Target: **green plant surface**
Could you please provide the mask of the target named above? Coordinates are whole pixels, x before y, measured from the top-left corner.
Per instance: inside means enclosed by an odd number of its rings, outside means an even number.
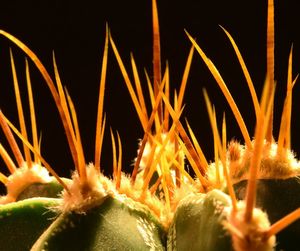
[[[222,225],[222,221],[225,217],[222,214],[224,207],[231,205],[229,196],[218,190],[213,190],[206,194],[197,194],[191,195],[182,201],[175,214],[173,222],[168,233],[168,241],[167,250],[171,250],[210,251],[220,250],[224,251],[228,250],[232,250],[230,237]]]
[[[57,180],[53,179],[51,182],[45,183],[35,183],[30,185],[21,192],[17,198],[17,201],[35,197],[57,198],[61,197],[60,196],[60,194],[63,190],[62,186]],[[68,180],[69,179],[63,179],[67,184]]]
[[[61,201],[60,199],[40,198],[32,198],[16,202],[11,203],[4,205],[0,205],[0,249],[4,251],[23,251],[30,250],[31,247],[36,240],[45,230],[50,225],[57,215],[54,210],[49,209],[57,206]]]
[[[136,250],[255,251],[294,250],[300,235],[299,226],[300,211],[298,178],[300,171],[300,163],[291,153],[291,132],[292,90],[297,79],[292,76],[292,49],[289,57],[286,94],[278,137],[273,133],[274,98],[275,94],[274,53],[274,0],[268,0],[266,68],[266,81],[259,101],[252,81],[239,49],[230,34],[223,29],[233,47],[250,91],[256,117],[254,136],[250,134],[240,111],[223,78],[217,68],[189,33],[187,35],[192,45],[185,67],[180,88],[172,94],[168,63],[163,71],[161,64],[159,23],[156,2],[152,0],[153,38],[153,75],[146,73],[149,95],[144,95],[136,64],[131,56],[133,82],[107,26],[106,32],[101,71],[95,139],[95,162],[89,164],[85,155],[75,106],[68,91],[63,87],[54,55],[53,56],[54,79],[35,53],[17,38],[1,29],[0,33],[19,47],[34,63],[47,84],[56,104],[65,132],[75,169],[70,180],[61,178],[41,155],[36,130],[31,130],[36,139],[31,145],[27,136],[12,52],[11,61],[20,127],[16,128],[0,110],[0,124],[18,162],[17,167],[5,149],[0,148],[0,152],[11,174],[7,176],[0,171],[0,181],[7,187],[7,195],[2,197],[2,203],[8,203],[0,208],[0,233],[3,244],[0,249],[8,250],[57,251]],[[205,156],[197,139],[187,120],[185,126],[180,122],[184,106],[183,99],[194,52],[199,54],[223,93],[233,113],[244,140],[242,144],[232,141],[228,145],[225,114],[223,118],[221,134],[218,126],[217,111],[211,102],[205,89],[204,96],[213,133],[214,159],[211,163]],[[107,167],[101,160],[106,128],[106,118],[104,110],[104,99],[109,47],[113,53],[120,69],[145,134],[141,139],[131,174],[124,174],[121,136],[111,129],[112,161],[112,178],[102,175]],[[12,130],[23,143],[24,151],[23,157],[13,135]],[[149,96],[151,104],[150,113],[144,98]],[[26,76],[29,83],[29,68],[26,62]],[[39,165],[33,165],[32,154]],[[33,97],[28,101],[33,108]],[[229,194],[221,191],[225,186]],[[49,207],[57,207],[51,213]],[[32,118],[35,113],[30,108]],[[54,176],[58,181],[50,181]]]
[[[164,250],[164,231],[162,227],[159,223],[144,206],[130,200],[126,199],[126,203],[109,196],[104,199],[103,203],[88,210],[84,213],[69,212],[63,213],[56,219],[48,229],[38,240],[33,247],[31,251],[52,250],[62,251],[67,250],[89,251],[96,250]]]

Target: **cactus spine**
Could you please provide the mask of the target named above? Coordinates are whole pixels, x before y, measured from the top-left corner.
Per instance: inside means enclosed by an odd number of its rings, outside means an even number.
[[[160,37],[156,0],[152,0],[153,26],[153,81],[146,75],[152,111],[148,111],[142,85],[134,59],[131,58],[133,82],[124,64],[108,28],[106,32],[100,83],[95,144],[95,160],[93,164],[86,164],[76,112],[72,99],[62,85],[54,57],[54,80],[35,53],[19,40],[1,29],[0,34],[12,41],[31,59],[43,77],[53,97],[64,127],[75,169],[70,179],[61,178],[42,157],[38,141],[29,71],[26,62],[26,70],[33,139],[32,144],[28,139],[17,77],[12,52],[11,63],[20,125],[20,130],[15,127],[4,114],[0,111],[0,123],[18,165],[16,165],[5,149],[0,146],[0,153],[11,173],[8,177],[1,173],[0,180],[7,186],[7,195],[1,197],[0,216],[0,246],[8,250],[122,250],[209,250],[264,251],[281,249],[292,250],[299,235],[300,202],[297,198],[299,194],[299,163],[290,150],[291,144],[290,136],[291,124],[292,90],[296,80],[292,75],[292,51],[289,59],[287,91],[277,143],[273,135],[273,116],[275,85],[274,74],[274,8],[272,0],[268,0],[267,63],[266,79],[262,96],[259,102],[250,76],[238,47],[229,33],[223,28],[238,58],[252,97],[256,116],[256,130],[252,140],[239,110],[224,80],[213,63],[188,32],[187,35],[192,44],[184,71],[180,90],[174,92],[174,102],[170,90],[169,69],[161,70]],[[183,100],[194,51],[200,55],[223,93],[236,119],[245,141],[245,145],[232,141],[227,143],[225,117],[220,135],[216,120],[216,111],[205,90],[204,95],[212,129],[215,148],[215,159],[213,163],[208,162],[189,124],[183,125],[180,118],[183,108]],[[144,135],[140,143],[131,176],[122,173],[122,138],[111,130],[111,139],[113,152],[112,179],[105,177],[102,173],[101,155],[105,131],[104,100],[109,46],[111,47],[118,64],[144,131]],[[14,134],[23,142],[23,152],[18,148]],[[34,229],[27,220],[29,216],[39,223]],[[18,242],[13,238],[5,238],[13,231],[17,231]],[[186,162],[195,174],[195,178],[185,169]],[[283,203],[280,190],[288,191]]]

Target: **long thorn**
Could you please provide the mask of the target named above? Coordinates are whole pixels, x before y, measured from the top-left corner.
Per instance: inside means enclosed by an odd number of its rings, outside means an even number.
[[[237,202],[235,193],[233,187],[232,181],[227,168],[226,153],[223,148],[217,127],[216,118],[215,112],[212,106],[206,90],[204,88],[203,92],[208,113],[210,121],[214,136],[214,140],[218,147],[218,148],[220,155],[221,160],[223,167],[224,176],[227,184],[229,194],[231,198],[232,202],[233,211],[234,213],[237,209]]]
[[[134,58],[133,54],[131,54],[131,60],[132,70],[134,78],[135,85],[138,98],[141,108],[147,120],[148,120],[148,115],[145,100],[141,84],[140,78],[138,72],[138,71]]]
[[[16,101],[18,113],[19,120],[21,132],[25,139],[28,139],[27,133],[26,126],[23,109],[21,98],[18,81],[16,71],[13,55],[11,49],[10,52],[11,64],[13,79],[15,94]],[[29,168],[30,168],[32,164],[30,163],[32,162],[30,152],[28,148],[27,148],[25,144],[23,144],[25,159]]]
[[[37,131],[37,127],[36,118],[34,101],[32,92],[32,88],[30,76],[29,67],[27,59],[25,60],[26,68],[26,76],[27,84],[28,98],[30,111],[31,125],[32,135],[33,145],[35,149],[39,149],[38,136]],[[38,158],[36,154],[34,154],[34,162],[37,163],[39,162]]]
[[[252,220],[253,212],[256,202],[256,193],[257,179],[258,171],[260,167],[262,158],[264,144],[268,127],[268,122],[272,113],[274,94],[275,89],[273,89],[271,95],[269,93],[270,90],[268,85],[271,84],[267,81],[263,92],[259,119],[257,122],[255,132],[255,140],[253,150],[253,154],[251,159],[248,183],[246,193],[246,204],[244,220],[248,223]],[[267,98],[270,97],[270,100]]]
[[[258,119],[260,109],[259,104],[259,103],[256,92],[254,86],[254,85],[248,70],[243,58],[234,40],[230,34],[225,28],[221,26],[221,27],[229,39],[233,47],[238,59],[244,75],[251,95],[254,108],[256,116],[256,119]]]
[[[5,163],[9,170],[12,175],[17,169],[17,168],[7,152],[1,143],[0,144],[0,154]]]
[[[180,110],[182,106],[184,94],[186,89],[187,82],[190,70],[193,56],[194,52],[194,46],[192,46],[189,53],[186,63],[186,64],[183,75],[180,87],[178,98],[178,109]]]
[[[300,218],[300,207],[276,222],[272,225],[266,233],[265,237],[267,239],[274,235],[275,235],[297,220],[299,220]]]
[[[123,78],[128,90],[135,108],[144,131],[146,130],[147,120],[144,114],[140,104],[137,96],[135,92],[132,84],[124,64],[119,53],[115,44],[112,38],[111,34],[109,34],[109,38],[111,46],[115,55],[117,61],[122,74]]]
[[[15,139],[13,134],[12,134],[11,130],[4,119],[2,111],[0,109],[0,124],[7,140],[13,153],[19,167],[21,167],[24,163],[25,162],[19,147]]]
[[[253,148],[252,147],[251,140],[246,126],[242,116],[230,92],[227,87],[227,86],[222,77],[213,63],[206,55],[200,47],[192,37],[186,32],[187,35],[190,40],[195,47],[201,57],[212,74],[224,95],[230,107],[239,126],[247,147],[249,149]]]
[[[28,141],[28,140],[23,137],[23,136],[13,124],[6,118],[4,114],[0,111],[0,115],[1,119],[5,120],[5,121],[8,125],[21,140],[32,152],[36,154],[41,161],[42,163],[45,167],[57,180],[70,195],[70,193],[68,187],[54,170],[47,162],[39,153]]]
[[[122,162],[122,146],[120,137],[118,132],[117,132],[118,148],[118,152],[117,169],[117,176],[116,185],[116,189],[119,189],[121,185],[121,178]]]
[[[176,113],[170,104],[169,101],[163,93],[162,96],[164,100],[165,105],[168,107],[169,111],[174,122],[176,123],[177,129],[179,133],[187,147],[188,151],[189,150],[192,157],[196,163],[197,166],[201,173],[201,175],[205,175],[205,173],[208,167],[208,163],[205,157],[200,155],[199,157],[192,143],[184,129],[184,128],[181,123],[178,116],[178,113]]]
[[[106,78],[107,67],[108,53],[108,40],[109,32],[107,24],[106,27],[106,32],[104,50],[103,55],[101,73],[100,83],[99,94],[98,103],[97,120],[96,125],[95,146],[95,168],[100,171],[101,165],[101,159],[102,145],[103,139],[102,134],[103,128],[101,127],[105,124],[103,124],[103,115],[104,97]]]
[[[131,178],[131,183],[133,184],[135,183],[136,175],[137,175],[139,166],[143,155],[144,149],[146,145],[148,138],[148,134],[150,134],[152,126],[156,116],[158,107],[161,102],[162,96],[162,89],[159,93],[155,100],[153,109],[148,122],[147,125],[146,130],[140,146],[138,155],[134,166]],[[160,86],[160,90],[161,89],[164,87],[164,85]]]
[[[268,7],[267,28],[267,81],[270,81],[269,86],[270,90],[269,91],[269,95],[272,95],[271,94],[274,88],[275,90],[274,73],[275,64],[274,55],[274,50],[275,46],[274,39],[274,0],[268,0]],[[266,139],[268,142],[272,142],[273,138],[273,110],[274,104],[272,104],[270,118],[268,122],[268,127],[266,135]],[[269,101],[271,96],[269,96]]]
[[[79,127],[77,117],[75,108],[71,98],[69,94],[66,89],[66,91],[68,103],[70,110],[74,127],[76,140],[75,145],[77,153],[78,165],[80,178],[83,183],[86,182],[87,176],[86,170],[86,166],[83,148],[82,145]]]
[[[33,51],[31,50],[23,43],[20,40],[8,33],[3,30],[0,30],[0,35],[4,36],[11,41],[21,49],[32,61],[36,66],[39,71],[43,77],[45,81],[48,86],[54,100],[59,112],[64,128],[67,138],[72,155],[75,165],[76,163],[76,158],[73,157],[77,155],[71,151],[75,148],[73,138],[72,140],[70,129],[67,123],[66,116],[62,108],[59,95],[58,94],[53,81],[48,72],[42,63]]]
[[[0,173],[0,183],[1,181],[4,185],[7,184],[7,183],[9,180],[7,176],[5,176],[1,171]]]
[[[156,0],[152,0],[152,11],[153,39],[153,72],[154,80],[153,78],[154,91],[154,95],[157,96],[160,88],[159,87],[161,83],[161,63],[160,42],[159,21],[158,16],[157,5]],[[162,102],[158,109],[159,118],[161,123],[163,119],[162,108]]]
[[[65,122],[66,126],[68,129],[70,139],[72,143],[71,145],[69,141],[69,145],[70,149],[72,155],[75,167],[78,172],[79,172],[78,154],[76,146],[76,140],[75,131],[71,120],[71,116],[69,111],[66,97],[64,91],[61,81],[57,66],[57,65],[54,52],[53,53],[53,62],[55,77],[56,82],[58,90],[59,99],[61,108],[65,117]]]

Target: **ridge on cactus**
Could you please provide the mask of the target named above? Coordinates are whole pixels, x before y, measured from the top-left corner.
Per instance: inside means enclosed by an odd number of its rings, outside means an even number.
[[[297,237],[300,233],[299,162],[291,151],[291,135],[292,90],[297,80],[292,73],[292,49],[289,56],[287,88],[279,133],[277,139],[273,132],[274,101],[275,91],[274,62],[274,8],[272,0],[268,0],[267,31],[267,68],[265,84],[259,101],[251,78],[239,49],[229,32],[223,29],[233,48],[242,69],[252,99],[256,117],[255,133],[252,140],[239,109],[219,71],[192,36],[186,32],[192,45],[185,65],[180,90],[171,90],[168,64],[163,71],[161,64],[159,20],[156,1],[152,0],[153,44],[153,80],[146,71],[146,84],[141,81],[134,58],[131,59],[133,82],[107,26],[103,53],[96,125],[94,163],[86,162],[75,106],[67,90],[62,84],[53,53],[54,79],[36,54],[21,41],[4,30],[0,30],[0,34],[18,46],[39,70],[51,93],[63,125],[75,169],[70,178],[61,178],[41,155],[37,132],[29,69],[26,60],[26,72],[31,120],[32,144],[27,134],[17,75],[12,54],[11,64],[20,128],[16,128],[0,110],[0,124],[18,165],[0,144],[0,153],[11,174],[7,176],[0,172],[0,180],[7,188],[7,195],[1,196],[0,217],[1,246],[9,250],[112,250],[228,250],[245,251],[292,250],[297,244]],[[216,108],[212,105],[206,90],[203,91],[213,135],[215,160],[212,164],[207,160],[191,127],[187,121],[185,126],[181,121],[181,115],[184,108],[184,97],[194,52],[198,53],[216,81],[233,113],[244,139],[244,144],[233,141],[227,142],[226,121],[224,114],[221,134],[218,129]],[[131,174],[122,173],[123,146],[120,135],[111,129],[112,165],[112,178],[106,177],[102,172],[104,168],[101,161],[106,123],[104,101],[108,70],[108,53],[110,46],[116,59],[141,124],[144,134],[138,147],[137,154]],[[41,224],[33,232],[25,217],[32,217]],[[290,194],[277,205],[271,203],[283,199],[278,195],[283,188]],[[147,104],[145,92],[147,86],[150,99],[150,113]],[[22,141],[24,154],[19,148],[14,134]],[[18,228],[25,228],[13,236],[8,234]],[[196,176],[187,171],[187,164]],[[21,243],[15,242],[16,235]],[[51,215],[46,219],[45,214]]]

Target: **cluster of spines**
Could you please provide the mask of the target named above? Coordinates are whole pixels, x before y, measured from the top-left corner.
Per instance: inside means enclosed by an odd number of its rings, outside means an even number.
[[[191,128],[187,122],[188,134],[180,121],[180,115],[183,109],[183,99],[193,55],[195,48],[208,67],[226,98],[244,137],[246,150],[253,153],[250,165],[246,199],[244,221],[250,224],[255,206],[255,196],[257,178],[265,147],[274,143],[272,128],[273,124],[273,102],[275,90],[274,77],[274,12],[273,2],[269,0],[267,42],[267,74],[265,86],[260,104],[257,97],[252,80],[239,50],[231,35],[223,28],[233,47],[239,61],[251,94],[256,116],[256,128],[253,141],[252,142],[241,114],[223,79],[214,65],[195,41],[188,33],[188,36],[193,45],[189,53],[179,92],[174,94],[174,106],[170,102],[170,94],[169,71],[167,66],[162,78],[161,69],[159,30],[156,2],[152,0],[153,6],[153,77],[153,86],[147,74],[146,76],[152,107],[152,111],[149,117],[147,111],[137,68],[133,56],[131,60],[134,79],[134,85],[131,81],[113,40],[107,28],[100,84],[95,147],[95,161],[94,166],[97,171],[101,172],[101,164],[100,160],[105,124],[105,117],[103,113],[104,94],[107,65],[107,55],[109,42],[115,55],[144,131],[131,177],[131,184],[134,188],[137,177],[142,177],[143,181],[140,197],[141,202],[148,191],[151,178],[155,171],[159,173],[158,179],[150,188],[150,192],[155,193],[161,183],[164,196],[164,200],[168,213],[172,211],[176,189],[181,187],[186,180],[197,187],[198,192],[205,192],[215,188],[221,188],[223,176],[232,201],[232,216],[238,211],[237,201],[233,187],[227,155],[226,123],[224,115],[221,137],[218,133],[215,108],[211,104],[205,90],[204,95],[212,128],[215,150],[215,159],[216,177],[215,181],[210,181],[206,175],[210,167],[196,138]],[[86,166],[75,109],[69,94],[63,89],[54,58],[55,82],[35,54],[20,41],[4,31],[0,31],[0,33],[16,43],[33,61],[43,76],[53,96],[64,126],[74,163],[83,188],[88,182]],[[42,162],[52,175],[57,177],[67,192],[70,193],[68,186],[59,178],[47,162],[41,157],[36,133],[35,122],[32,115],[33,147],[28,140],[24,120],[13,59],[11,56],[17,103],[21,127],[21,133],[0,112],[0,120],[3,130],[7,130],[6,137],[10,142],[14,142],[9,126],[20,137],[24,144],[25,161],[21,156],[15,142],[12,148],[19,166],[25,162],[30,166],[32,161],[30,155],[29,149],[35,153],[35,162]],[[292,50],[289,59],[287,91],[278,139],[277,155],[285,157],[284,152],[290,149],[290,135],[292,90],[297,78],[292,79]],[[119,134],[116,141],[113,131],[111,131],[113,154],[113,178],[116,190],[121,191],[122,183],[122,147]],[[296,219],[300,217],[299,208],[277,223],[273,224],[264,234],[269,238]],[[193,179],[184,169],[184,160],[180,157],[183,152],[196,175],[198,182]],[[144,151],[147,144],[152,146],[142,175],[138,174],[142,159],[145,158]],[[16,168],[4,149],[0,148],[9,170],[13,173]],[[165,150],[170,144],[174,151],[173,155],[164,156]],[[32,94],[30,94],[30,106],[33,115],[34,113]],[[28,86],[29,93],[31,93],[29,73],[27,73]],[[8,178],[1,174],[1,180],[5,183]],[[227,225],[229,229],[235,229],[234,225]],[[170,171],[171,165],[174,170],[175,176]],[[172,125],[169,125],[170,116],[172,120]]]

